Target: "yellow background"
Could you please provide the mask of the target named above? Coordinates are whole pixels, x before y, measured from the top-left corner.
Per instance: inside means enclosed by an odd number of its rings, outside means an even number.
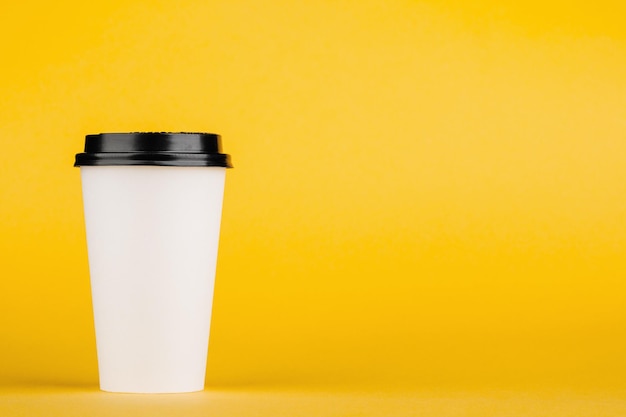
[[[209,387],[275,386],[474,387],[560,386],[575,389],[626,389],[626,44],[625,7],[621,1],[306,0],[56,1],[24,1],[3,3],[0,13],[0,147],[0,384],[97,384],[97,371],[78,169],[72,168],[73,156],[82,149],[85,134],[121,131],[208,131],[220,133],[236,167],[228,172],[207,379]]]

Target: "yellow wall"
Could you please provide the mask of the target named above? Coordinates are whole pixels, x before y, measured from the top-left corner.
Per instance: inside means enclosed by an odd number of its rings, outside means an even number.
[[[81,150],[85,134],[112,131],[212,131],[222,134],[225,151],[232,154],[236,168],[228,172],[208,377],[210,385],[279,383],[486,384],[564,384],[573,386],[626,385],[626,302],[626,7],[622,1],[559,1],[331,0],[27,1],[4,4],[0,16],[0,149],[0,383],[34,382],[96,383],[97,373],[78,169],[72,168],[73,155]]]

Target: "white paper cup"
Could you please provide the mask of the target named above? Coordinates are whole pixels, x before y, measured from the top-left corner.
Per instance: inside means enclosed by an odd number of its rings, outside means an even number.
[[[230,164],[227,155],[219,153],[219,138],[215,134],[94,134],[87,137],[86,152],[77,156],[76,165],[81,167],[81,171],[100,382],[103,391],[138,393],[167,393],[201,391],[204,386],[225,173]],[[112,149],[126,152],[105,152]]]

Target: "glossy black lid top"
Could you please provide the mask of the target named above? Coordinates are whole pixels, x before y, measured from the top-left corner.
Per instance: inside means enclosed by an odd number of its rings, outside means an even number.
[[[74,166],[136,165],[183,166],[210,166],[231,168],[230,156],[221,152],[221,142],[220,135],[209,133],[169,132],[134,132],[130,133],[106,133],[86,135],[84,152],[76,155]]]

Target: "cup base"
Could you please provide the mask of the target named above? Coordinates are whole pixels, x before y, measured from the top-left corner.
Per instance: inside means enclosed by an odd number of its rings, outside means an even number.
[[[124,388],[106,387],[100,386],[100,390],[107,393],[122,394],[182,394],[189,393],[200,392],[204,391],[204,386],[200,387],[186,388],[157,389],[143,389],[139,388],[134,389]]]

